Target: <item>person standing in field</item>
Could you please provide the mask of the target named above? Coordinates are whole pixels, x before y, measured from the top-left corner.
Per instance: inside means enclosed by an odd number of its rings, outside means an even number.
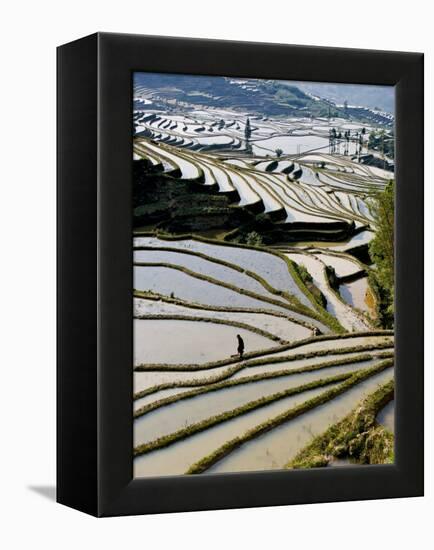
[[[241,336],[238,333],[237,337],[238,341],[238,347],[237,349],[240,359],[242,359],[244,351],[244,342]]]

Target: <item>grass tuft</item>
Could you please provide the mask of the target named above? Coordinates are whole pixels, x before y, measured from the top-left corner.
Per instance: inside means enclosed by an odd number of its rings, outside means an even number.
[[[382,386],[358,405],[349,415],[312,441],[306,448],[299,452],[292,461],[288,463],[287,468],[310,468],[326,466],[335,459],[348,459],[352,462],[360,464],[382,464],[393,463],[394,455],[394,437],[387,429],[377,423],[376,418],[378,413],[394,396],[394,382],[393,380]]]

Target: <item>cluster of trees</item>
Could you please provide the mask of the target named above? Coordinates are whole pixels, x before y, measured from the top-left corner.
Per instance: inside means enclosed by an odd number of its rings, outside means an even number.
[[[372,262],[375,266],[370,275],[370,280],[371,284],[376,290],[380,300],[379,307],[379,320],[382,326],[386,328],[392,328],[394,321],[394,183],[392,179],[386,187],[384,192],[379,192],[372,203],[371,208],[375,221],[377,229],[375,236],[369,246],[369,251]]]
[[[369,134],[368,139],[365,138],[366,134],[366,128],[364,127],[359,131],[353,131],[347,130],[343,132],[339,131],[335,128],[329,129],[329,149],[330,153],[341,153],[341,147],[343,143],[343,155],[349,155],[349,143],[352,142],[356,144],[355,155],[362,155],[363,149],[366,145],[367,150],[370,149],[378,151],[386,158],[394,159],[394,137],[393,133],[386,133],[386,130],[373,131]]]
[[[368,141],[368,145],[369,149],[377,150],[383,154],[383,157],[388,157],[394,160],[394,137],[393,133],[388,134],[383,130],[378,131],[374,131],[370,133]]]
[[[340,152],[341,147],[341,143],[344,143],[344,149],[343,154],[348,156],[349,152],[349,145],[350,141],[355,142],[356,146],[355,154],[360,155],[362,152],[365,141],[364,137],[366,133],[366,129],[363,127],[360,132],[357,131],[352,135],[350,130],[346,130],[343,134],[340,130],[339,132],[334,128],[329,129],[329,147],[330,153]]]

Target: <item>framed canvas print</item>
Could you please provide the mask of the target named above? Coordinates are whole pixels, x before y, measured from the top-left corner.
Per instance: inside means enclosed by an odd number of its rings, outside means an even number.
[[[104,516],[412,496],[423,495],[423,54],[97,33],[58,48],[58,502],[95,515]]]

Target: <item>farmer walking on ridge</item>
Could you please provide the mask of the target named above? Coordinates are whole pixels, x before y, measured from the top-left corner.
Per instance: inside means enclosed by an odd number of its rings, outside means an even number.
[[[238,347],[237,349],[240,359],[242,359],[244,351],[244,342],[241,336],[239,335],[237,335],[238,343]]]

